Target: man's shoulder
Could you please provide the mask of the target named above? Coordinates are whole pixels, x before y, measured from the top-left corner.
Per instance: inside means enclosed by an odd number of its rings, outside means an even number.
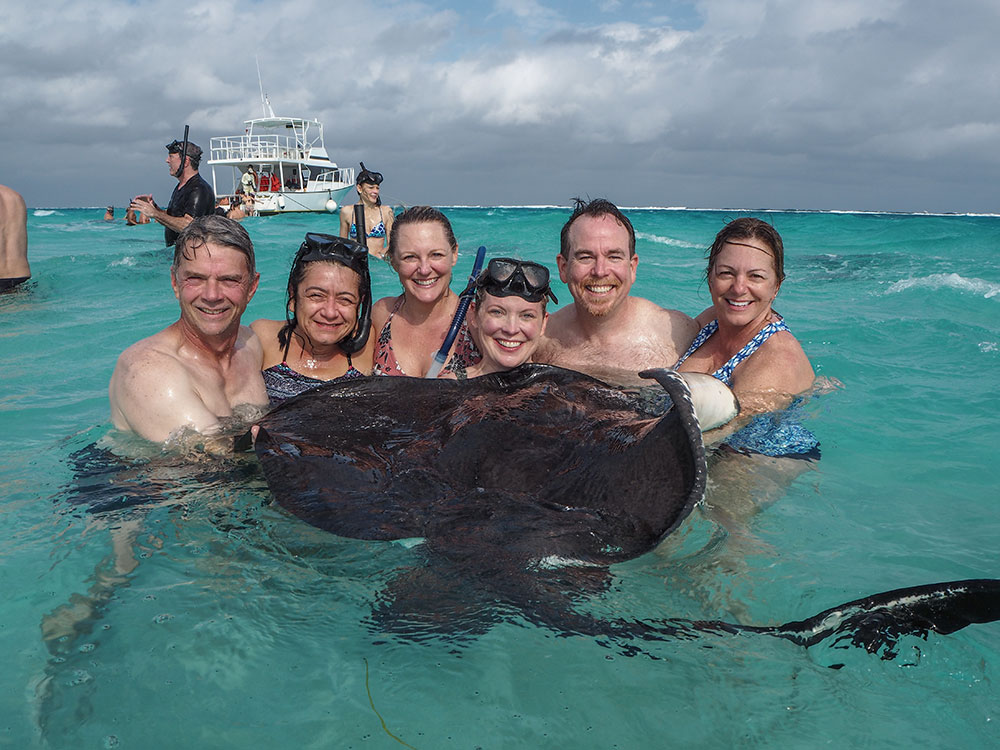
[[[135,342],[122,352],[118,359],[115,370],[116,374],[123,374],[128,373],[133,376],[157,372],[165,370],[169,371],[181,367],[173,325],[153,335]]]

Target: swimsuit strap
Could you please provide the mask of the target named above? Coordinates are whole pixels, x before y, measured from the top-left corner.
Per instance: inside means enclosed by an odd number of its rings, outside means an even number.
[[[763,327],[747,344],[712,375],[727,385],[731,385],[732,376],[734,368],[747,359],[759,349],[771,336],[780,331],[785,331],[789,330],[780,315],[778,320]]]
[[[677,369],[690,355],[704,344],[711,335],[715,333],[718,328],[718,324],[717,320],[713,320],[701,329],[698,333],[688,349],[676,362],[673,369]]]
[[[779,314],[778,320],[763,327],[747,344],[716,371],[711,375],[727,385],[731,384],[734,369],[758,350],[771,336],[780,331],[790,331]],[[674,369],[680,366],[690,355],[704,344],[718,329],[718,320],[713,320],[701,329],[686,352],[674,365]]]
[[[374,363],[373,374],[380,375],[389,375],[395,373],[405,375],[395,358],[392,345],[391,323],[394,316],[401,307],[405,300],[405,292],[397,300],[379,334],[374,354]]]

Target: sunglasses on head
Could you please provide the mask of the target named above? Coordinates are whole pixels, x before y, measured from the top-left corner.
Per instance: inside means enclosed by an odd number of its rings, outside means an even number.
[[[547,296],[558,305],[558,301],[549,286],[550,271],[544,266],[535,262],[518,260],[510,258],[495,258],[490,260],[485,270],[481,273],[476,286],[495,296],[518,296],[530,302],[540,302]]]
[[[368,263],[368,252],[367,248],[354,241],[336,236],[318,233],[307,233],[297,253],[296,262],[303,263],[318,260],[335,259],[356,270],[360,267],[367,271]]]

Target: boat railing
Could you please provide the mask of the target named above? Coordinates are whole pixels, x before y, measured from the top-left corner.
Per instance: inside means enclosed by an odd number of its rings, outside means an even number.
[[[310,190],[315,185],[317,189],[323,189],[329,182],[331,187],[338,186],[335,184],[354,184],[355,176],[355,171],[353,167],[347,167],[334,169],[324,170],[310,179]]]
[[[212,137],[210,145],[210,161],[250,160],[290,160],[295,161],[304,160],[308,155],[308,147],[299,140],[293,137],[277,135],[245,135],[241,136],[228,136]]]

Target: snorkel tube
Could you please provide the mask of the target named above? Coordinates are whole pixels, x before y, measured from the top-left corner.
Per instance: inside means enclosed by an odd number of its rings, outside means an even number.
[[[185,159],[187,155],[187,151],[189,140],[189,125],[186,123],[184,130],[184,135],[182,147],[180,154],[180,163],[179,172],[176,178],[180,179],[183,174],[185,166]]]
[[[460,298],[456,312],[442,346],[435,355],[426,375],[426,379],[433,379],[437,377],[444,365],[453,343],[464,320],[469,306],[475,294],[475,283],[482,268],[486,252],[486,246],[479,246],[472,272],[469,278],[469,282],[465,290],[460,294]]]

